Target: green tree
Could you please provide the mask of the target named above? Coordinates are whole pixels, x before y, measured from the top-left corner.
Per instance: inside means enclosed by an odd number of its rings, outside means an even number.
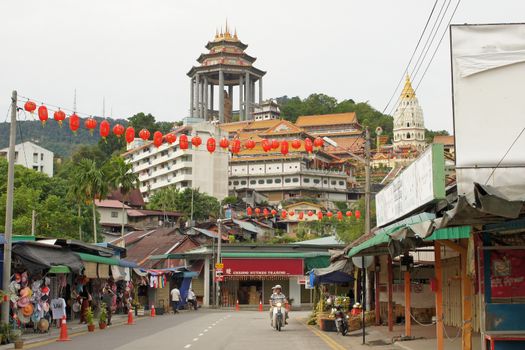
[[[136,114],[129,118],[128,119],[130,125],[134,127],[137,133],[142,129],[146,129],[148,130],[153,134],[154,131],[157,131],[157,127],[155,117],[149,113],[147,114],[146,114],[142,112]]]
[[[111,159],[109,166],[109,177],[110,187],[119,191],[122,196],[122,215],[121,236],[124,237],[125,219],[125,200],[130,191],[134,189],[138,188],[139,184],[138,174],[132,172],[132,164],[127,163],[122,157],[118,156]]]
[[[173,185],[169,187],[166,187],[156,192],[151,196],[148,204],[148,208],[158,210],[164,210],[177,211],[183,213],[189,220],[192,216],[195,221],[207,220],[211,217],[218,217],[220,209],[220,203],[216,198],[201,192],[197,189],[193,189],[187,188],[182,191],[177,190]]]
[[[428,143],[432,143],[435,136],[446,136],[450,135],[448,131],[444,130],[433,131],[428,129],[426,129],[425,132],[426,142]]]
[[[79,183],[85,196],[91,201],[93,220],[93,232],[94,242],[97,243],[97,220],[95,199],[104,199],[108,192],[107,170],[103,167],[98,166],[96,162],[90,159],[82,159],[79,163],[74,172],[74,181]]]

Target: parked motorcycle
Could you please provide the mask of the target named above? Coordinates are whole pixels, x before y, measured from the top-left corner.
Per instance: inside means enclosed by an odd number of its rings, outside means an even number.
[[[338,308],[335,313],[335,320],[337,332],[344,336],[347,334],[348,330],[348,322],[349,316],[345,314],[343,310],[339,308]]]
[[[277,302],[273,308],[272,313],[272,326],[275,330],[280,331],[284,327],[285,323],[285,310],[284,312],[283,306],[281,302]]]

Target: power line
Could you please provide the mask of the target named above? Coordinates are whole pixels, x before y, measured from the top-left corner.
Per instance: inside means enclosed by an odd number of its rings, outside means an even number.
[[[382,111],[383,115],[390,104],[397,91],[399,87],[402,82],[405,75],[408,71],[410,65],[420,44],[426,30],[431,19],[438,1],[439,0],[435,0],[434,4],[430,13],[428,17],[425,25],[422,32],[421,33],[416,46],[413,51],[409,61],[395,89],[388,102]]]
[[[515,144],[525,131],[525,126],[514,140],[503,156],[500,160],[496,166],[492,171],[488,177],[485,183],[485,185],[487,184],[490,179],[506,157]]]

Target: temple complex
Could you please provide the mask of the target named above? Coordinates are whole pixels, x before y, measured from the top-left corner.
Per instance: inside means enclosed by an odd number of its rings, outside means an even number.
[[[236,30],[232,34],[226,22],[225,30],[217,31],[214,40],[207,43],[206,48],[210,51],[199,56],[197,61],[200,65],[192,67],[187,74],[190,78],[190,118],[198,118],[204,120],[217,120],[221,123],[231,122],[236,99],[238,102],[239,120],[254,120],[254,108],[263,101],[263,76],[267,73],[253,66],[256,59],[244,52],[248,46],[239,40]],[[216,87],[218,87],[218,102],[214,102]],[[258,103],[256,103],[256,89],[258,96]],[[214,109],[217,104],[218,110]]]

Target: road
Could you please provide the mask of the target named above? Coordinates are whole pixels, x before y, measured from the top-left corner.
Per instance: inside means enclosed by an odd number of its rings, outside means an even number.
[[[242,350],[297,349],[312,350],[333,349],[325,341],[302,324],[299,319],[306,316],[306,313],[293,313],[288,326],[280,333],[270,328],[268,313],[245,311],[240,312],[210,311],[200,310],[196,312],[188,312],[176,315],[166,315],[139,320],[136,325],[130,326],[125,325],[112,327],[107,330],[72,337],[72,341],[63,343],[36,344],[25,347],[46,350],[72,349],[79,350],[113,350],[174,349],[209,350],[213,349]]]

